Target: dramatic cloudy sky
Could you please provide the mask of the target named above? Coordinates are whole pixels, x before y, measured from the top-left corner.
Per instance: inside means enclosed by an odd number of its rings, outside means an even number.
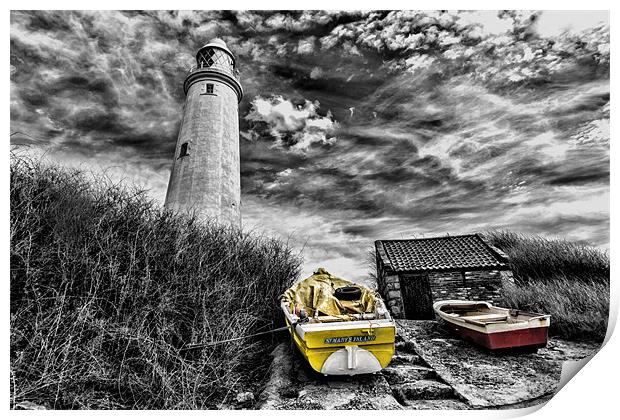
[[[243,227],[282,237],[305,255],[304,275],[320,265],[337,274],[361,280],[368,272],[367,255],[375,240],[454,234],[497,228],[581,241],[605,249],[609,247],[609,29],[607,12],[236,12],[208,12],[11,12],[11,118],[12,144],[67,165],[106,171],[113,179],[124,179],[148,189],[154,198],[163,204],[184,97],[181,84],[197,49],[213,37],[222,37],[237,57],[246,96],[240,106],[240,133]]]

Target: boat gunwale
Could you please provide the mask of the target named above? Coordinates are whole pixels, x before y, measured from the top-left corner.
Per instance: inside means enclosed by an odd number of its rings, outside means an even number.
[[[363,328],[395,328],[395,321],[387,314],[387,318],[382,319],[346,321],[319,323],[297,323],[299,319],[296,315],[290,313],[287,307],[287,303],[282,300],[281,308],[289,325],[295,324],[294,332],[302,339],[305,339],[305,333],[315,332],[323,330],[330,330],[334,331],[349,330]]]
[[[471,306],[484,305],[488,309],[498,309],[502,311],[509,311],[509,308],[504,308],[492,305],[488,302],[484,301],[472,301],[446,300],[433,303],[433,308],[439,317],[448,322],[468,328],[467,324],[471,324],[471,326],[476,326],[484,330],[483,332],[487,334],[491,334],[499,332],[510,331],[532,328],[537,326],[531,326],[532,322],[538,321],[546,325],[542,325],[542,327],[549,326],[551,315],[537,313],[524,311],[519,311],[519,315],[529,316],[528,320],[519,321],[511,323],[505,322],[508,320],[500,321],[480,321],[457,316],[443,311],[442,308],[447,305],[462,306]],[[488,326],[500,326],[504,327],[496,331],[489,331]]]

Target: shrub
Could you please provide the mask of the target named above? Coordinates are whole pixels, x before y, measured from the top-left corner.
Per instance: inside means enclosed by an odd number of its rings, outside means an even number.
[[[508,255],[511,267],[515,276],[522,281],[551,279],[557,276],[562,276],[568,279],[577,281],[609,283],[610,269],[609,254],[592,247],[560,239],[549,239],[538,236],[531,236],[505,231],[495,231],[486,233],[485,237],[493,245],[501,249]]]
[[[551,315],[550,334],[569,339],[590,339],[601,341],[605,338],[609,313],[609,279],[610,267],[609,254],[594,248],[564,240],[548,239],[537,236],[528,236],[511,232],[488,232],[484,237],[493,245],[499,248],[508,255],[510,265],[515,277],[515,285],[504,285],[503,294],[507,304],[512,307],[544,313]]]
[[[273,328],[277,319],[277,298],[298,276],[300,260],[286,245],[276,240],[211,223],[202,223],[193,217],[176,215],[157,206],[141,191],[100,179],[94,181],[78,171],[68,170],[20,157],[12,157],[10,175],[10,251],[11,375],[12,401],[31,400],[56,408],[97,408],[182,409],[211,408],[226,401],[262,370],[256,370],[272,343],[268,337],[260,341],[247,339],[189,351],[183,349],[186,344],[234,338]]]
[[[598,282],[576,282],[565,277],[555,277],[544,281],[540,280],[534,280],[524,284],[505,284],[504,289],[504,296],[508,305],[512,307],[540,313],[551,314],[550,334],[564,338],[570,339],[602,341],[605,336],[609,312],[609,285]]]

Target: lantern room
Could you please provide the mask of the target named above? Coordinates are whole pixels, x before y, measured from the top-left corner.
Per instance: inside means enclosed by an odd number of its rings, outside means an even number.
[[[211,68],[220,70],[230,74],[235,74],[235,59],[233,54],[228,48],[223,40],[216,38],[205,45],[197,52],[196,59],[197,68]]]
[[[209,80],[218,81],[231,87],[236,93],[239,101],[242,99],[243,93],[240,81],[239,72],[236,68],[236,59],[223,40],[218,38],[215,38],[198,50],[196,57],[196,63],[189,71],[185,79],[184,86],[184,92],[187,94],[189,88],[193,83]]]

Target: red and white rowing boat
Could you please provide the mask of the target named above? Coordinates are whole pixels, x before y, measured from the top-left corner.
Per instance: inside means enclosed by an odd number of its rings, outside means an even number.
[[[437,302],[432,306],[437,315],[446,322],[447,326],[458,335],[470,341],[492,350],[514,348],[540,348],[546,346],[550,321],[550,315],[546,315],[493,306],[488,302],[476,301],[446,300]]]

